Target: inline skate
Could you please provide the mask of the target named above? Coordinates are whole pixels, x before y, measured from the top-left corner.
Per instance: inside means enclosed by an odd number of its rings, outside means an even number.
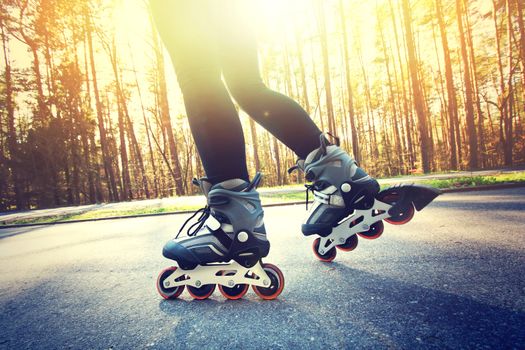
[[[194,178],[193,183],[200,187],[207,199],[207,205],[194,213],[183,225],[174,239],[167,242],[163,249],[164,257],[176,261],[178,266],[167,267],[159,275],[157,281],[157,290],[164,299],[174,299],[180,296],[186,286],[189,293],[194,299],[206,299],[213,293],[217,284],[222,295],[228,299],[238,299],[243,297],[251,285],[256,294],[265,299],[275,299],[284,288],[284,277],[279,268],[274,265],[262,262],[262,258],[268,256],[270,244],[266,236],[260,199],[256,189],[262,176],[258,172],[251,183],[240,179],[227,180],[213,186],[204,178],[198,180]],[[187,229],[187,237],[177,238],[186,226],[196,216],[197,220]]]
[[[418,185],[398,185],[381,191],[378,182],[361,169],[357,164],[345,151],[341,149],[337,137],[335,146],[329,143],[323,133],[320,137],[320,147],[312,152],[304,159],[298,160],[296,166],[290,168],[289,172],[297,169],[304,172],[306,180],[313,183],[306,185],[306,202],[308,206],[308,193],[312,192],[314,196],[314,204],[310,209],[306,219],[302,226],[302,231],[305,236],[316,234],[320,236],[313,241],[313,250],[315,254],[321,261],[330,262],[336,257],[336,248],[346,252],[356,249],[358,242],[358,236],[366,239],[376,239],[382,235],[384,227],[382,219],[391,224],[400,225],[409,222],[413,217],[416,209],[420,211],[442,192],[436,189]]]

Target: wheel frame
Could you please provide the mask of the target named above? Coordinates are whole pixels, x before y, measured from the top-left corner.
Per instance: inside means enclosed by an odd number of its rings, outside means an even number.
[[[281,293],[284,288],[285,282],[284,275],[280,269],[275,265],[268,263],[264,263],[262,266],[264,270],[268,275],[271,279],[271,276],[276,277],[278,282],[278,286],[277,290],[273,293],[269,295],[264,294],[260,289],[267,289],[271,287],[271,283],[269,287],[259,287],[252,284],[252,288],[257,295],[261,298],[265,300],[273,300],[277,298]],[[271,273],[275,271],[275,274]]]

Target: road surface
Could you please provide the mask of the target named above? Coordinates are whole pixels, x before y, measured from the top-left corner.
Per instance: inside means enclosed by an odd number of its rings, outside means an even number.
[[[338,348],[409,349],[426,348],[523,348],[525,339],[525,188],[443,195],[404,226],[386,225],[384,235],[375,241],[361,240],[355,252],[341,253],[331,265],[317,261],[310,250],[311,238],[301,237],[299,228],[304,212],[302,205],[266,209],[266,223],[272,245],[271,254],[265,261],[278,265],[286,276],[286,287],[278,300],[264,302],[251,291],[240,301],[225,300],[217,290],[208,301],[193,301],[185,291],[179,300],[165,301],[156,293],[155,282],[158,271],[169,264],[160,254],[163,243],[172,237],[187,215],[177,215],[3,230],[4,238],[0,239],[0,349],[52,349],[209,348],[213,349]]]

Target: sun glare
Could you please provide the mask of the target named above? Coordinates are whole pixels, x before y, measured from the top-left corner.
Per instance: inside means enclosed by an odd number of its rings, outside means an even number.
[[[140,37],[144,37],[149,34],[150,30],[148,28],[148,14],[146,4],[144,1],[136,0],[131,1],[129,0],[115,0],[115,4],[113,12],[114,23],[117,30],[128,34],[129,37],[133,38]]]

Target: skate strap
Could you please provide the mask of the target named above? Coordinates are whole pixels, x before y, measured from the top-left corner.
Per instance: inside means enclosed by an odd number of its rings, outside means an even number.
[[[329,205],[344,206],[344,201],[343,197],[335,194],[335,186],[334,189],[334,193],[330,194],[322,193],[324,192],[313,190],[314,196],[314,200],[321,203]]]
[[[328,205],[340,206],[341,207],[345,206],[345,203],[343,197],[335,194],[337,190],[335,186],[331,186],[321,191],[317,189],[315,184],[305,184],[306,190],[306,210],[308,210],[309,192],[312,192],[314,196],[314,201],[317,202]],[[333,193],[324,193],[323,191],[331,192]]]
[[[216,231],[220,229],[221,227],[221,223],[212,215],[210,215],[205,222],[205,226],[211,231]]]

